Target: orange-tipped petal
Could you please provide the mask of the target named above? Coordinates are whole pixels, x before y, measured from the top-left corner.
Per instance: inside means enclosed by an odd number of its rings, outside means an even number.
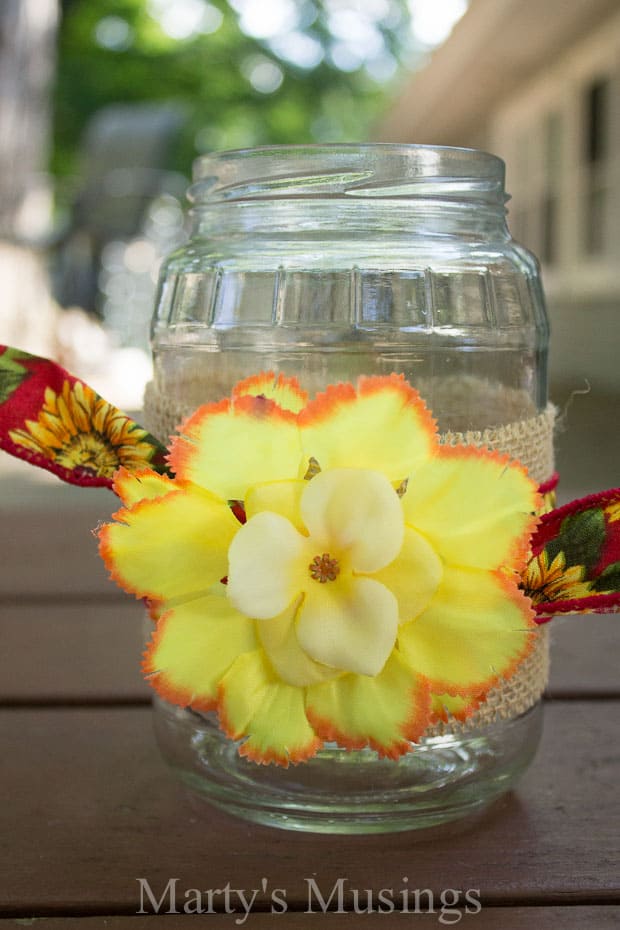
[[[473,569],[446,567],[442,581],[428,608],[416,620],[400,626],[398,646],[414,669],[428,680],[433,693],[481,697],[503,678],[509,678],[533,647],[536,626],[530,600],[520,592],[515,583],[504,575]]]
[[[283,683],[271,667],[262,649],[239,655],[220,683],[218,708],[221,726],[229,738],[236,740],[245,739],[239,749],[241,755],[261,764],[276,763],[285,767],[306,760],[315,754],[322,744],[309,723],[305,714],[303,689]]]
[[[307,404],[308,394],[301,387],[296,378],[286,376],[281,373],[277,376],[273,371],[260,373],[238,382],[234,387],[232,393],[233,398],[247,395],[256,396],[263,396],[273,401],[281,408],[296,414]]]
[[[402,500],[406,522],[425,536],[439,555],[449,564],[492,570],[504,566],[517,570],[525,564],[531,534],[537,522],[533,515],[539,504],[537,489],[522,466],[510,462],[509,457],[471,447],[441,447],[433,458],[419,469],[408,485]]]
[[[359,749],[369,746],[383,756],[395,759],[412,749],[411,743],[419,739],[428,725],[430,709],[429,691],[425,681],[414,673],[396,649],[379,675],[370,677],[352,674],[308,688],[306,705],[308,717],[317,733],[326,741],[334,741],[347,749]]]
[[[114,515],[117,523],[104,525],[99,531],[101,555],[113,579],[123,588],[137,597],[168,601],[202,594],[226,574],[228,566],[227,549],[240,525],[226,503],[198,488],[176,491],[164,497],[143,501]]]
[[[444,693],[440,695],[435,694],[431,695],[431,724],[435,724],[440,722],[449,723],[451,718],[464,722],[480,707],[481,701],[479,698],[473,697],[466,698],[461,696],[455,696]]]
[[[282,409],[269,399],[247,395],[241,397],[203,406],[179,427],[181,435],[173,439],[169,459],[172,468],[179,479],[193,482],[228,500],[243,500],[249,488],[262,482],[298,478],[301,460],[301,448],[295,414]]]
[[[225,591],[215,591],[168,611],[160,620],[144,655],[143,671],[149,682],[161,697],[169,702],[205,711],[215,707],[219,682],[237,657],[256,648],[255,624],[235,610],[226,598]]]
[[[401,376],[393,375],[384,377],[360,378],[357,390],[350,383],[330,386],[306,406],[299,416],[305,460],[314,457],[322,469],[341,467],[366,468],[381,472],[391,481],[402,481],[421,463],[427,460],[437,440],[434,421],[419,395]]]
[[[147,468],[135,471],[131,471],[124,467],[120,467],[114,476],[113,489],[125,506],[129,507],[145,499],[153,499],[162,497],[173,491],[181,489],[181,485],[170,478]]]

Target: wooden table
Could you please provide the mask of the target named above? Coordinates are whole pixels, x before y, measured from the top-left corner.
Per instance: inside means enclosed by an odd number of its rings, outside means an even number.
[[[204,805],[194,806],[161,761],[152,733],[148,690],[138,676],[142,609],[108,582],[88,530],[113,511],[112,496],[87,494],[69,508],[62,493],[25,509],[5,497],[1,512],[4,547],[0,573],[0,670],[1,796],[0,930],[30,924],[29,918],[49,918],[35,925],[51,930],[175,928],[180,925],[185,890],[213,891],[218,913],[194,916],[193,928],[231,926],[290,928],[343,926],[345,914],[325,914],[311,893],[311,878],[326,898],[341,878],[346,908],[352,908],[351,892],[381,889],[429,889],[420,899],[420,910],[429,911],[432,892],[435,913],[348,915],[348,926],[388,930],[414,920],[425,926],[472,924],[479,928],[595,929],[620,926],[620,890],[618,876],[619,764],[618,616],[555,620],[553,677],[547,698],[544,737],[536,760],[517,788],[474,824],[418,836],[415,832],[363,837],[298,834],[246,824]],[[476,914],[441,914],[441,893],[454,890],[478,889],[483,910]],[[139,877],[147,880],[154,895],[161,898],[170,879],[177,879],[179,916],[164,915],[171,898],[157,916],[147,898],[142,916]],[[249,895],[259,889],[251,913],[226,914],[242,891]],[[287,913],[270,913],[271,893],[279,888]]]

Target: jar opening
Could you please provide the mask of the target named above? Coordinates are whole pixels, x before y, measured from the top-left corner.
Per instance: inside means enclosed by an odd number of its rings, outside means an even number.
[[[490,205],[503,206],[507,198],[504,191],[505,166],[501,159],[489,153],[471,149],[438,146],[372,143],[368,144],[346,144],[278,146],[213,153],[197,159],[194,165],[194,183],[187,195],[194,204],[267,199],[409,199],[432,198],[481,201]]]

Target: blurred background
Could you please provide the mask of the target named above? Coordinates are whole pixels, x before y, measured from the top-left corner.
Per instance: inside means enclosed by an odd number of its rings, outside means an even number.
[[[184,238],[184,195],[194,157],[213,150],[292,142],[373,141],[462,145],[487,149],[506,159],[512,234],[540,257],[552,324],[551,393],[562,409],[575,392],[567,417],[578,442],[560,444],[560,454],[591,490],[620,483],[617,475],[620,315],[620,10],[617,0],[402,0],[2,0],[0,18],[0,341],[57,359],[121,408],[138,409],[149,373],[148,328],[159,261]]]

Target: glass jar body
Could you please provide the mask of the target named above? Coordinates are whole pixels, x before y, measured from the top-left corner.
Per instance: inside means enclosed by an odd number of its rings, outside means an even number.
[[[506,438],[521,423],[545,423],[547,322],[535,258],[511,241],[505,222],[502,162],[490,155],[466,150],[392,146],[328,146],[257,150],[212,156],[198,162],[192,192],[194,230],[187,245],[169,258],[162,271],[152,334],[155,376],[146,400],[149,428],[158,435],[169,435],[177,423],[203,403],[227,396],[235,382],[264,370],[295,376],[311,395],[333,383],[366,375],[403,374],[429,404],[445,442],[466,441],[498,448],[520,459]],[[247,818],[286,827],[341,832],[392,830],[434,824],[472,811],[508,788],[532,757],[540,731],[539,699],[546,644],[540,639],[537,679],[528,696],[470,724],[432,732],[399,762],[379,759],[371,750],[348,752],[328,746],[310,763],[284,770],[244,761],[210,718],[157,701],[157,730],[164,754],[188,784],[216,804]],[[534,477],[542,483],[552,470],[547,438],[528,464]]]
[[[220,731],[215,714],[204,715],[155,699],[155,732],[162,755],[188,788],[198,797],[238,817],[265,825],[308,832],[352,834],[399,832],[430,828],[449,821],[474,815],[506,792],[524,772],[535,755],[542,729],[542,705],[540,701],[521,715],[461,732],[451,732],[422,739],[411,752],[396,760],[379,758],[373,750],[348,751],[328,744],[306,763],[287,768],[257,765],[238,755],[238,746]]]

